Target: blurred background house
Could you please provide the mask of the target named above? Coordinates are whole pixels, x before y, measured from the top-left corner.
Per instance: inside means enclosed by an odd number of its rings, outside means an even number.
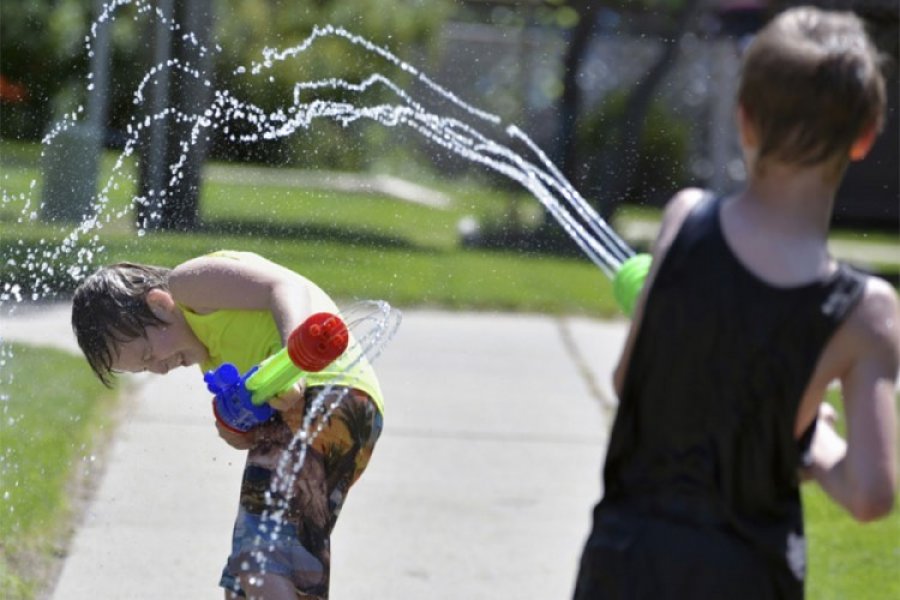
[[[620,202],[658,206],[683,184],[700,185],[725,194],[740,185],[745,176],[734,131],[734,103],[741,52],[757,30],[774,14],[791,5],[811,2],[752,0],[725,0],[662,2],[556,2],[556,13],[547,15],[547,1],[468,0],[473,18],[447,23],[442,30],[442,60],[439,78],[453,89],[472,90],[490,100],[493,109],[519,123],[554,158],[578,189],[608,215]],[[888,109],[884,130],[868,159],[850,167],[836,202],[835,224],[897,230],[900,223],[900,125],[898,106],[898,20],[900,4],[892,0],[828,0],[811,3],[830,8],[855,11],[865,19],[887,61]],[[565,8],[577,12],[574,26],[561,27]]]

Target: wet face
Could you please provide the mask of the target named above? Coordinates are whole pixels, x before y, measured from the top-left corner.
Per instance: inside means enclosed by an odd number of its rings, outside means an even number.
[[[198,364],[208,359],[208,351],[194,334],[168,293],[160,290],[153,290],[148,296],[148,303],[155,314],[165,321],[164,325],[147,327],[145,335],[118,345],[115,359],[112,365],[113,371],[134,373],[145,372],[165,374],[175,368]]]

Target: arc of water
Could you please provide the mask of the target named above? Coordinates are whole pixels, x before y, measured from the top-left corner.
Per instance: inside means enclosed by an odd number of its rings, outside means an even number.
[[[276,474],[266,495],[266,507],[261,518],[261,528],[268,536],[268,540],[258,540],[256,553],[258,561],[264,573],[267,557],[260,547],[263,542],[274,542],[281,534],[284,514],[292,497],[294,484],[305,463],[309,449],[316,438],[326,427],[333,413],[341,404],[358,378],[357,371],[364,362],[372,363],[379,356],[398,329],[403,315],[385,301],[369,300],[351,305],[339,313],[351,333],[351,342],[348,347],[349,359],[340,375],[326,385],[316,396],[305,414],[300,428],[279,458],[276,468]]]
[[[47,243],[27,250],[28,260],[53,265],[61,254],[77,251],[81,260],[91,261],[94,253],[104,250],[95,232],[87,249],[77,244],[110,221],[110,215],[105,211],[115,180],[148,127],[165,118],[193,123],[188,140],[180,140],[185,151],[206,129],[227,128],[231,122],[248,123],[256,133],[235,135],[232,139],[249,142],[291,136],[298,127],[308,128],[316,118],[328,118],[347,126],[360,119],[368,119],[387,126],[405,125],[440,147],[516,181],[535,196],[578,246],[609,277],[633,252],[582,197],[529,137],[516,126],[505,127],[507,137],[524,145],[536,160],[529,160],[481,132],[474,124],[433,113],[403,87],[378,72],[357,83],[335,78],[296,83],[291,106],[271,112],[241,101],[228,90],[214,90],[212,103],[188,114],[168,108],[156,113],[133,118],[127,127],[126,145],[113,167],[113,172],[97,197],[97,215],[78,224],[56,248]],[[249,76],[260,76],[280,62],[301,56],[319,39],[337,36],[389,62],[414,77],[439,98],[451,104],[478,123],[495,127],[503,125],[500,117],[470,105],[391,52],[340,27],[317,27],[301,44],[285,50],[265,49],[262,62],[251,64]],[[348,319],[355,341],[356,355],[346,373],[327,389],[352,382],[352,368],[363,360],[375,360],[400,324],[400,314],[385,303],[374,303]],[[325,392],[316,398],[303,421],[301,433],[293,441],[277,467],[286,482],[301,469],[308,447],[341,401],[340,396],[327,401]],[[147,0],[112,0],[93,24],[85,42],[89,55],[99,26],[106,26],[120,8],[131,5],[175,32],[182,28]],[[304,93],[330,89],[360,95],[376,86],[389,90],[398,100],[397,104],[384,103],[359,107],[352,103],[321,100],[303,101]],[[187,60],[174,59],[153,66],[133,92],[133,104],[143,107],[145,90],[161,70],[177,70],[190,78],[206,77]],[[65,117],[43,139],[47,145],[61,132],[75,124],[84,111],[80,108]],[[220,49],[203,47],[190,32],[181,32],[182,38],[192,44],[200,56]],[[176,180],[187,153],[170,166],[170,184]],[[298,444],[301,459],[290,463]],[[239,67],[234,74],[248,74],[247,68]],[[273,506],[271,515],[276,516],[283,507]],[[70,274],[77,279],[82,273],[77,269]],[[154,191],[165,197],[166,189]],[[10,289],[0,293],[1,301]]]
[[[110,221],[111,215],[104,213],[110,191],[126,157],[131,155],[144,130],[158,120],[174,119],[193,123],[189,138],[180,142],[184,152],[170,167],[169,185],[176,183],[190,146],[205,129],[221,127],[231,121],[242,120],[256,127],[256,134],[244,134],[231,139],[249,142],[289,136],[299,127],[308,128],[316,117],[331,119],[346,125],[363,117],[387,126],[406,125],[430,141],[451,152],[495,171],[517,182],[533,194],[581,250],[609,277],[634,253],[572,186],[534,142],[517,126],[506,126],[506,136],[523,144],[536,159],[537,163],[525,159],[507,147],[481,133],[471,124],[431,113],[399,84],[376,72],[357,84],[336,78],[295,83],[289,116],[281,109],[270,113],[258,107],[240,101],[227,90],[215,90],[212,105],[188,114],[167,108],[158,113],[133,119],[126,128],[129,134],[125,148],[114,166],[112,174],[96,199],[97,218],[85,220],[74,229],[54,254],[71,251],[80,239]],[[340,27],[317,26],[303,42],[289,49],[263,49],[263,61],[252,63],[249,72],[252,76],[260,76],[280,62],[301,56],[321,38],[338,37],[389,62],[414,77],[440,98],[450,103],[478,121],[494,126],[503,124],[498,116],[474,107],[386,49]],[[361,94],[377,85],[388,89],[400,100],[400,104],[359,107],[351,103],[319,100],[305,103],[300,99],[303,92],[327,89]],[[111,19],[114,11],[133,4],[176,32],[181,27],[145,0],[112,0],[92,26],[85,43],[89,53],[98,27]],[[143,105],[145,87],[164,69],[173,69],[212,85],[190,62],[171,59],[165,64],[154,65],[140,82],[132,97],[135,105]],[[59,132],[74,124],[80,112],[74,111],[44,138],[49,144]],[[181,37],[190,42],[200,55],[213,51],[201,45],[190,32],[184,32]],[[164,189],[148,192],[163,197],[167,195]],[[247,73],[246,67],[237,67],[235,74]],[[121,218],[127,209],[111,217]],[[95,241],[95,251],[103,250]]]
[[[469,160],[486,166],[516,181],[535,195],[581,249],[607,276],[612,277],[620,264],[633,253],[612,231],[588,204],[577,195],[565,179],[543,170],[506,147],[488,138],[467,124],[457,120],[430,113],[410,99],[410,105],[378,105],[361,107],[348,103],[317,100],[310,103],[297,103],[300,89],[334,88],[355,91],[365,91],[374,83],[384,83],[404,99],[409,97],[381,75],[373,75],[359,85],[335,79],[299,84],[295,88],[295,103],[290,110],[294,117],[288,118],[279,113],[281,123],[275,128],[268,128],[266,120],[271,121],[261,109],[254,107],[249,111],[265,119],[252,121],[258,126],[256,134],[243,134],[241,141],[255,141],[259,135],[267,139],[292,135],[297,126],[307,128],[315,118],[330,118],[346,125],[359,118],[368,118],[387,126],[406,125],[431,141]],[[551,189],[576,208],[574,215],[566,209]]]
[[[408,105],[421,120],[427,123],[437,122],[450,124],[450,133],[456,127],[463,128],[470,135],[477,139],[491,151],[520,164],[527,174],[533,174],[567,199],[602,246],[596,253],[584,248],[597,246],[582,228],[568,225],[574,221],[565,213],[561,204],[545,193],[535,194],[546,199],[545,206],[598,266],[607,267],[610,262],[616,267],[633,254],[632,250],[623,242],[593,208],[590,204],[586,202],[539,147],[521,129],[514,125],[507,127],[508,136],[523,142],[546,168],[548,172],[543,172],[532,163],[528,163],[515,153],[492,141],[461,121],[443,118],[429,113],[402,88],[382,74],[377,73],[356,84],[334,78],[317,81],[296,83],[294,87],[294,106],[301,104],[300,92],[304,90],[335,89],[363,93],[376,84],[381,84],[389,89]],[[473,113],[495,123],[499,122],[499,117],[478,111]],[[529,190],[534,191],[527,181],[513,177]],[[431,85],[442,95],[448,92],[436,84]],[[455,150],[453,144],[441,144],[450,149]],[[463,104],[457,97],[453,96],[454,103]],[[429,136],[434,141],[441,143],[440,138]],[[465,142],[465,138],[456,137],[456,141]],[[394,60],[400,60],[387,53]]]
[[[535,155],[546,170],[542,170],[532,163],[528,163],[512,151],[476,132],[473,127],[454,121],[454,125],[462,127],[481,141],[484,146],[479,146],[504,157],[524,169],[524,174],[517,174],[491,160],[485,160],[473,153],[471,144],[456,145],[447,141],[454,136],[425,135],[431,140],[454,152],[499,171],[521,184],[534,194],[574,241],[607,276],[612,276],[634,252],[612,229],[572,186],[534,142],[517,126],[509,126],[506,130],[508,136],[522,142]],[[339,27],[326,26],[315,28],[310,36],[297,46],[284,50],[264,49],[264,62],[254,64],[250,72],[256,76],[273,67],[275,63],[296,57],[308,50],[317,39],[331,36],[340,37],[381,57],[414,76],[435,93],[476,118],[496,125],[502,123],[499,117],[471,106],[389,51]],[[429,113],[397,84],[381,74],[374,74],[358,84],[335,78],[296,84],[294,88],[294,104],[298,105],[300,92],[304,90],[331,89],[355,92],[364,92],[377,83],[387,87],[415,112]],[[372,112],[365,115],[389,126],[398,121],[409,122],[403,119],[401,112],[395,112],[393,120],[374,117]],[[571,215],[549,189],[554,190],[573,209],[576,216]],[[545,185],[537,188],[532,182],[535,177]],[[451,121],[435,116],[436,122],[446,123]],[[418,128],[419,132],[425,134],[425,129]]]

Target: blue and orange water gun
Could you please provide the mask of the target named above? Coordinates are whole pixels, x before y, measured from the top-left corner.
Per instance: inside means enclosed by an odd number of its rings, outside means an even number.
[[[325,312],[312,314],[292,332],[285,347],[242,375],[234,364],[226,363],[206,373],[204,379],[210,392],[214,393],[213,408],[216,418],[224,427],[242,434],[255,426],[268,420],[274,414],[274,410],[266,401],[290,388],[308,373],[321,371],[343,354],[349,344],[349,333],[346,325],[337,315]]]

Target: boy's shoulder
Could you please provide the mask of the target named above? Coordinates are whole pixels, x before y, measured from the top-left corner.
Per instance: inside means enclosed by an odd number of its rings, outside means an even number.
[[[664,219],[673,219],[682,220],[695,207],[703,201],[712,197],[711,191],[695,187],[689,187],[677,192],[669,201],[666,206],[664,214]]]
[[[852,321],[863,335],[867,336],[872,343],[883,344],[887,348],[900,349],[900,299],[895,289],[884,279],[874,276],[867,276],[861,300],[852,314]]]
[[[668,202],[664,210],[657,240],[657,249],[661,250],[668,247],[674,239],[688,215],[703,201],[712,197],[708,190],[693,187],[683,189],[674,195]]]
[[[843,357],[838,361],[848,373],[855,366],[867,365],[864,369],[874,372],[891,373],[890,377],[895,380],[900,362],[900,300],[895,289],[885,280],[876,276],[864,275],[863,289],[859,298],[841,325],[833,341],[835,356]]]

